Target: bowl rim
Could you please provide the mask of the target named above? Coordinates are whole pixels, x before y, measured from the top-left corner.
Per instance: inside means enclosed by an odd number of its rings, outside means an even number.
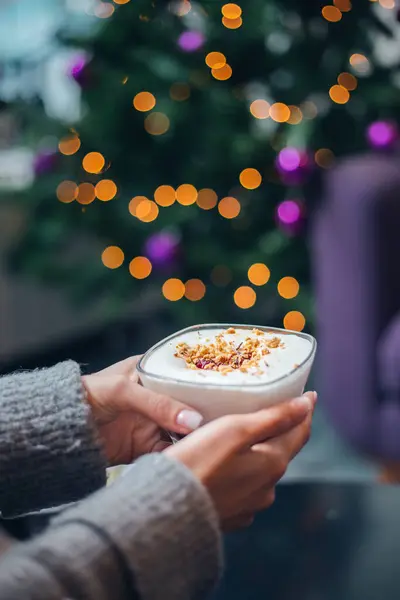
[[[193,325],[180,330],[161,340],[151,347],[140,359],[136,368],[139,374],[161,381],[171,382],[188,387],[202,388],[214,388],[228,390],[236,390],[244,385],[252,388],[262,388],[269,387],[279,382],[288,378],[303,367],[314,358],[317,347],[317,341],[312,335],[304,333],[280,328],[256,325],[238,324],[211,323],[209,324]],[[227,385],[223,383],[203,383],[193,382],[173,377],[170,377],[149,372],[145,369],[144,364],[151,354],[152,354],[160,347],[183,334],[193,331],[200,331],[208,329],[228,329],[232,327],[238,329],[246,329],[248,330],[259,329],[266,332],[278,333],[280,335],[296,335],[311,342],[311,348],[309,354],[302,362],[287,373],[269,381],[261,383],[238,384]]]

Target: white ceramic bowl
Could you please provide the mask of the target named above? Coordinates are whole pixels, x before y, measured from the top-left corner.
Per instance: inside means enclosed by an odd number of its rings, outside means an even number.
[[[139,362],[137,368],[141,382],[143,386],[156,392],[169,395],[189,405],[202,414],[206,422],[227,414],[242,414],[259,410],[302,394],[314,361],[317,344],[315,339],[310,335],[291,331],[268,327],[244,325],[206,324],[183,329],[159,342],[146,352]],[[185,333],[221,329],[227,329],[231,326],[237,330],[253,330],[255,327],[267,333],[271,333],[283,338],[288,334],[302,337],[310,342],[310,351],[306,358],[297,366],[284,375],[263,383],[252,383],[227,385],[227,383],[188,381],[149,372],[146,368],[147,359],[162,345],[176,341]]]

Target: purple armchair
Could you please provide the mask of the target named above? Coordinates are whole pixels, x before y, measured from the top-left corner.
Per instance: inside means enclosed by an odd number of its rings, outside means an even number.
[[[331,420],[340,434],[358,450],[388,463],[400,460],[400,158],[392,155],[373,155],[347,160],[327,174],[324,184],[322,198],[312,225],[312,251],[316,291],[319,349],[321,398]]]

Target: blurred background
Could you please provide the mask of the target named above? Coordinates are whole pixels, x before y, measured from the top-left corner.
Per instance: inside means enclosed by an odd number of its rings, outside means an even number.
[[[71,357],[91,371],[146,349],[168,333],[197,322],[229,322],[271,325],[314,333],[320,342],[320,356],[310,385],[321,393],[312,442],[292,466],[289,478],[376,479],[384,465],[400,459],[400,444],[379,445],[387,436],[384,424],[376,425],[383,402],[395,391],[397,347],[389,352],[393,370],[384,378],[376,351],[400,307],[396,269],[399,183],[397,179],[398,119],[400,108],[400,30],[395,0],[253,0],[246,2],[170,0],[0,0],[0,372],[45,366]],[[353,365],[354,357],[363,357],[362,366]]]

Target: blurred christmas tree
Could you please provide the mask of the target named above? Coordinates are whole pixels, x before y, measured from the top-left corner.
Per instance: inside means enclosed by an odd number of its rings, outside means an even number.
[[[153,287],[181,323],[223,320],[269,323],[301,330],[312,318],[306,236],[308,185],[340,156],[365,149],[367,131],[372,145],[389,147],[397,136],[393,120],[398,112],[400,97],[393,83],[398,65],[381,66],[374,59],[372,48],[374,35],[391,35],[391,30],[375,15],[373,2],[358,2],[352,7],[349,0],[335,0],[333,5],[323,7],[317,0],[252,0],[240,5],[217,2],[114,0],[117,6],[101,2],[102,16],[110,17],[91,39],[65,41],[87,53],[70,71],[83,90],[84,118],[60,139],[58,154],[39,152],[36,163],[37,182],[25,201],[29,211],[29,227],[13,258],[15,266],[50,280],[56,279],[89,300],[109,289],[118,301],[132,296],[132,291]],[[66,253],[76,232],[94,232],[104,243],[96,258]]]

